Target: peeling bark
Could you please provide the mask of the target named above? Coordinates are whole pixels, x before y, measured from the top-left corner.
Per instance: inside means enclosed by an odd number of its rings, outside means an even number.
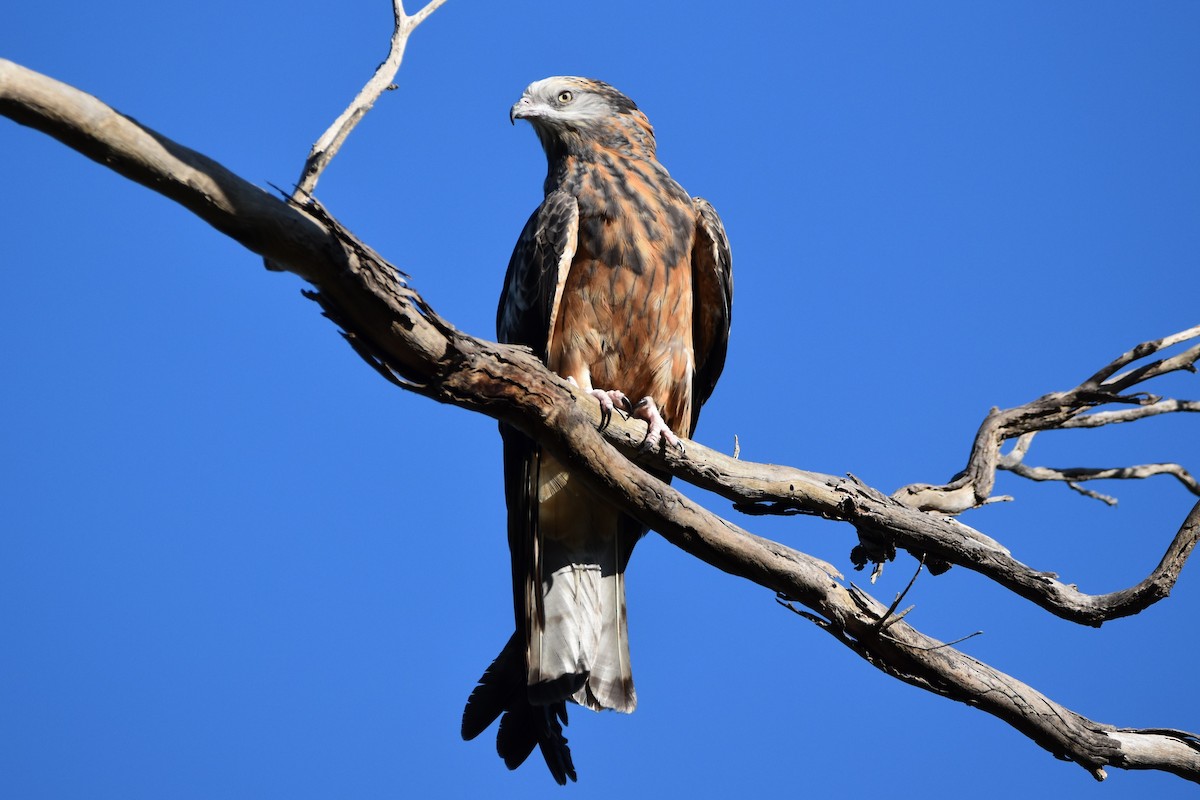
[[[645,434],[642,422],[616,420],[601,434],[597,405],[547,369],[528,351],[467,336],[442,319],[406,282],[402,274],[337,224],[315,201],[291,203],[256,188],[211,160],[117,113],[89,95],[8,62],[0,60],[0,114],[52,136],[107,167],[170,198],[271,263],[300,275],[317,287],[310,295],[343,331],[356,352],[389,380],[424,396],[496,418],[519,427],[586,478],[602,496],[624,508],[680,548],[719,569],[775,591],[785,603],[885,673],[923,689],[982,709],[1011,725],[1057,757],[1078,763],[1100,780],[1108,767],[1163,770],[1200,783],[1200,743],[1192,733],[1159,728],[1120,728],[1090,720],[1058,704],[1020,681],[920,632],[820,560],[751,533],[705,509],[630,462],[628,457]],[[1048,395],[1020,408],[994,412],[983,422],[964,473],[946,486],[912,485],[889,496],[854,479],[732,459],[689,441],[684,456],[670,451],[639,456],[646,463],[718,493],[749,513],[806,514],[849,523],[883,550],[897,546],[941,566],[956,564],[977,572],[1063,618],[1090,625],[1136,612],[1167,595],[1200,534],[1200,502],[1188,515],[1156,570],[1136,587],[1104,595],[1087,595],[1015,560],[1000,543],[952,518],[953,514],[989,501],[996,468],[1011,468],[1021,460],[999,454],[1002,442],[1043,430],[1131,421],[1157,413],[1198,410],[1195,402],[1166,400],[1128,390],[1163,373],[1194,368],[1200,345],[1140,367],[1131,365],[1172,345],[1200,337],[1196,328],[1130,350],[1070,392]],[[1110,402],[1130,406],[1121,412],[1093,412]]]

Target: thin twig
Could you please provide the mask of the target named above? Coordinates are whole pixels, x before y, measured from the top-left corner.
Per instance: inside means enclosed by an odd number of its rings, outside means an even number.
[[[878,620],[876,627],[882,629],[893,623],[888,622],[896,608],[911,589],[914,584],[917,577],[921,572],[925,564],[925,556],[923,553],[918,560],[917,567],[909,581],[902,591],[898,593],[892,603],[888,608],[884,615]],[[897,619],[901,618],[907,614],[911,607],[902,614]]]
[[[1103,503],[1111,507],[1116,507],[1119,502],[1116,497],[1085,488],[1078,483],[1073,481],[1067,481],[1066,484],[1069,488],[1087,497],[1098,500]]]
[[[928,646],[915,646],[890,637],[885,637],[892,641],[908,648],[930,652],[935,651],[947,647],[951,647],[969,639],[984,633],[981,629],[952,641]]]
[[[1169,335],[1160,339],[1142,343],[1121,355],[1083,382],[1085,386],[1098,386],[1104,383],[1122,368],[1132,363],[1176,344],[1193,338],[1200,337],[1200,325]]]
[[[1087,428],[1129,422],[1166,413],[1183,412],[1200,412],[1200,401],[1168,399],[1146,405],[1117,411],[1095,412],[1078,416],[1062,424],[1060,428]]]
[[[1117,375],[1105,382],[1104,387],[1117,392],[1123,391],[1127,388],[1152,378],[1178,371],[1195,371],[1194,363],[1200,355],[1200,344],[1168,358],[1158,360]]]
[[[314,144],[311,149],[292,197],[297,202],[312,194],[321,175],[356,125],[373,106],[378,99],[392,84],[403,58],[409,36],[426,18],[440,7],[447,0],[432,0],[416,14],[409,16],[404,13],[403,0],[393,0],[394,26],[388,55],[350,104]]]
[[[1200,493],[1200,487],[1180,465],[1154,470],[1141,465],[1115,470],[1051,470],[1022,467],[1034,435],[1039,431],[1100,426],[1113,423],[1130,422],[1165,413],[1200,411],[1200,402],[1159,397],[1143,390],[1129,393],[1130,389],[1154,378],[1178,371],[1195,372],[1200,356],[1200,343],[1181,352],[1128,369],[1131,365],[1175,345],[1200,338],[1200,325],[1165,337],[1140,344],[1121,355],[1070,391],[1046,394],[1020,407],[990,411],[977,432],[966,467],[946,485],[911,484],[898,489],[891,497],[904,504],[921,510],[957,514],[990,502],[997,469],[1004,469],[1035,480],[1079,481],[1106,477],[1132,479],[1173,473],[1192,493]],[[1003,443],[1015,438],[1019,441],[1008,454],[1000,454]],[[1098,407],[1113,404],[1133,406],[1112,411],[1092,411]],[[1112,500],[1098,493],[1073,487],[1085,494],[1108,502]]]
[[[1020,463],[1015,463],[1008,466],[1001,464],[999,468],[1008,470],[1021,477],[1036,481],[1061,481],[1073,484],[1095,480],[1137,480],[1149,478],[1158,475],[1169,475],[1174,477],[1191,493],[1200,495],[1200,482],[1181,465],[1174,463],[1157,463],[1115,468],[1057,468],[1028,466]],[[1116,505],[1116,501],[1103,495],[1075,486],[1071,487],[1088,496],[1103,500],[1110,505]]]

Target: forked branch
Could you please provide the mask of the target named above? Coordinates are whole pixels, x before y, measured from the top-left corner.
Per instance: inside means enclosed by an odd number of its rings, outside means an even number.
[[[990,502],[997,469],[1007,469],[1036,480],[1061,480],[1069,483],[1100,478],[1134,479],[1161,474],[1173,474],[1191,491],[1200,496],[1200,486],[1180,464],[1144,465],[1107,469],[1074,468],[1069,470],[1025,467],[1022,463],[1035,433],[1048,430],[1090,427],[1130,422],[1166,413],[1200,411],[1200,401],[1165,399],[1143,391],[1130,392],[1153,379],[1177,371],[1196,372],[1196,363],[1200,356],[1200,344],[1127,370],[1119,371],[1177,345],[1200,339],[1200,325],[1157,340],[1142,343],[1118,357],[1072,390],[1048,394],[1021,406],[1005,410],[993,409],[978,429],[966,468],[945,485],[911,484],[896,491],[893,496],[903,504],[922,510],[954,515]],[[1010,439],[1020,440],[1008,456],[1001,456],[1001,446]],[[1128,406],[1119,410],[1096,411],[1108,405]]]
[[[706,510],[645,471],[630,468],[628,459],[610,442],[636,444],[644,431],[639,422],[615,420],[606,434],[598,433],[596,404],[549,371],[530,352],[466,336],[444,321],[381,258],[315,209],[285,203],[251,185],[209,159],[139,125],[87,95],[8,62],[0,61],[0,113],[55,137],[98,162],[173,199],[254,252],[306,278],[318,288],[314,296],[372,366],[414,392],[508,422],[527,432],[588,481],[602,496],[625,509],[679,547],[723,571],[745,578],[806,606],[805,615],[879,669],[926,690],[979,707],[1005,721],[1060,758],[1076,762],[1100,779],[1107,767],[1165,770],[1200,783],[1200,749],[1193,734],[1162,728],[1119,728],[1085,719],[1011,677],[917,631],[853,585],[846,585],[832,566],[783,545],[756,536]],[[747,505],[767,501],[790,504],[795,511],[838,519],[912,543],[914,551],[944,557],[957,552],[978,562],[1008,557],[1004,549],[982,534],[946,517],[922,512],[854,481],[781,467],[722,461],[702,446],[688,442],[686,460],[669,453],[649,457],[699,485],[717,485]],[[1181,562],[1194,544],[1200,505],[1185,522],[1191,536],[1171,556]],[[1023,574],[1016,582],[1029,597],[1038,578]],[[1043,575],[1044,586],[1062,587]]]

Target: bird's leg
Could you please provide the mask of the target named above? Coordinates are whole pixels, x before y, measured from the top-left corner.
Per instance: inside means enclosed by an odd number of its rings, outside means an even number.
[[[683,445],[675,434],[664,421],[656,404],[652,397],[646,395],[633,407],[632,416],[644,420],[648,426],[646,437],[638,448],[639,452],[649,451],[659,446],[660,442],[665,441],[669,446],[677,448],[681,453],[685,452]]]
[[[614,410],[627,420],[634,410],[633,405],[626,395],[618,390],[591,389],[587,393],[598,400],[601,411],[601,417],[598,429],[603,431],[609,424]],[[579,389],[579,385],[574,377],[568,376],[566,380]]]

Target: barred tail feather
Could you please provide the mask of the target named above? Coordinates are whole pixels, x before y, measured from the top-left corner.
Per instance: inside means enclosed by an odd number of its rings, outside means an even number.
[[[569,699],[593,710],[609,709],[630,713],[636,705],[629,656],[623,574],[606,571],[607,564],[569,564],[557,570],[550,578],[543,599],[543,624],[532,626],[529,662],[530,700],[536,704]]]

